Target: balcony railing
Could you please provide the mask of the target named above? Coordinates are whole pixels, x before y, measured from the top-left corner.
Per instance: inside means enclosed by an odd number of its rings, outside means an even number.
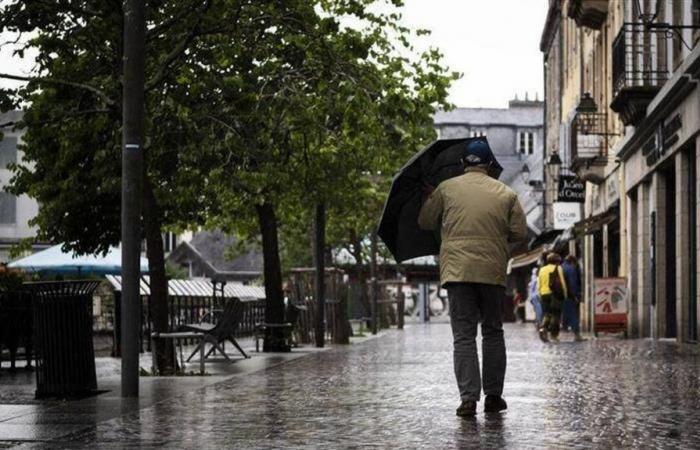
[[[607,115],[604,113],[579,113],[575,117],[572,123],[571,132],[572,143],[571,148],[571,155],[574,162],[578,159],[590,159],[607,156],[607,151],[606,140],[607,134],[606,130],[607,120]]]
[[[637,125],[646,113],[646,108],[648,104],[668,78],[668,72],[665,43],[667,38],[666,34],[657,30],[647,28],[643,23],[625,23],[612,45],[612,65],[613,101],[610,106],[615,111],[619,113],[624,125]]]

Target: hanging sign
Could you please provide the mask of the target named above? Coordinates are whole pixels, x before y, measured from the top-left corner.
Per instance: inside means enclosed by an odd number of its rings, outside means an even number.
[[[574,202],[555,202],[553,205],[553,211],[554,221],[553,225],[555,230],[565,230],[581,220],[581,204]]]
[[[574,202],[583,203],[585,200],[585,183],[573,175],[560,175],[558,182],[558,201],[563,202]]]

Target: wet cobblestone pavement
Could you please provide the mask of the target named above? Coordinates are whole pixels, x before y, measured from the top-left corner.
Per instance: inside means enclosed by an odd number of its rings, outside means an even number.
[[[23,448],[435,448],[700,448],[700,353],[695,348],[645,340],[591,340],[581,343],[566,342],[546,345],[537,340],[533,325],[507,324],[508,368],[505,397],[510,407],[503,415],[486,416],[480,411],[476,419],[466,420],[454,416],[459,401],[452,371],[451,334],[447,323],[387,332],[384,336],[356,345],[314,354],[268,369],[236,377],[164,401],[132,413],[98,423],[59,441],[25,444]]]

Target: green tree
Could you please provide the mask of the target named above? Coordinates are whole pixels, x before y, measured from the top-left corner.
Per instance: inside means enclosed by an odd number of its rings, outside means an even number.
[[[38,54],[32,77],[2,73],[0,77],[28,81],[23,88],[1,92],[3,108],[22,105],[23,116],[25,164],[16,166],[11,189],[14,194],[28,194],[40,202],[40,211],[31,224],[38,226],[41,239],[64,243],[64,248],[81,253],[99,253],[118,243],[120,234],[120,157],[122,42],[123,16],[120,2],[103,0],[99,1],[7,2],[0,10],[0,30],[33,36],[18,51],[18,56],[30,48]],[[217,209],[212,202],[206,175],[211,164],[217,164],[199,147],[201,130],[193,128],[188,116],[193,106],[172,94],[178,84],[178,68],[187,59],[190,50],[202,36],[219,33],[235,38],[236,33],[248,31],[237,27],[238,23],[254,23],[248,15],[260,17],[254,1],[218,2],[206,0],[148,1],[147,66],[147,113],[143,202],[143,224],[151,281],[151,309],[155,331],[165,331],[168,326],[167,288],[161,232],[171,227],[196,226]],[[162,343],[156,343],[157,367],[163,374],[174,369],[173,353]]]
[[[364,286],[363,264],[368,262],[371,237],[375,231],[393,175],[407,159],[435,137],[432,125],[432,117],[437,108],[450,108],[446,100],[449,87],[458,74],[448,72],[441,62],[441,54],[433,49],[417,54],[411,60],[401,56],[406,53],[416,54],[411,44],[421,30],[413,33],[396,23],[396,13],[373,18],[370,23],[379,25],[364,29],[368,32],[367,61],[356,73],[345,74],[350,81],[337,96],[326,95],[324,117],[335,117],[334,125],[325,127],[318,134],[320,151],[312,152],[313,157],[304,159],[294,171],[300,174],[297,192],[299,198],[294,204],[309,204],[309,198],[329,204],[328,246],[347,249],[355,259],[360,283]],[[298,207],[291,209],[292,223],[308,227],[312,215],[310,210],[299,211]],[[290,239],[285,239],[293,254],[301,255],[299,235],[310,235],[299,230],[289,230]],[[363,294],[362,300],[369,309],[368,297]],[[315,186],[309,193],[308,186]]]
[[[400,6],[401,1],[343,0],[291,0],[279,1],[239,0],[149,0],[147,42],[147,112],[144,197],[144,234],[147,244],[156,331],[167,328],[167,291],[161,231],[208,224],[260,239],[264,252],[267,321],[281,322],[283,315],[279,245],[279,225],[297,233],[310,204],[326,201],[336,217],[356,215],[353,209],[367,209],[350,229],[357,236],[364,236],[388,175],[431,133],[430,114],[444,99],[451,77],[441,66],[439,55],[432,50],[414,61],[402,57],[395,43],[409,50],[410,31],[398,25],[399,15],[371,13],[375,2]],[[67,2],[9,2],[0,9],[0,29],[33,35],[26,46],[39,52],[35,73],[29,77],[0,73],[1,77],[27,80],[25,88],[0,94],[2,105],[25,105],[25,157],[29,164],[15,168],[14,193],[31,195],[42,204],[36,220],[42,238],[65,243],[67,248],[86,253],[105,251],[119,240],[119,178],[122,13],[120,1],[99,0]],[[167,371],[173,364],[170,352],[158,347],[158,370]],[[282,349],[280,336],[268,335],[265,347],[269,350]],[[367,174],[384,173],[379,182]]]

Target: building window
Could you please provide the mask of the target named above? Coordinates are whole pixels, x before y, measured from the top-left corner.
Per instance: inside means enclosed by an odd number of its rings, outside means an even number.
[[[0,169],[6,168],[9,164],[17,162],[17,137],[6,137],[0,141]]]
[[[168,253],[173,251],[177,246],[177,235],[171,232],[167,232],[163,234],[164,248],[165,253]]]
[[[534,153],[535,137],[533,132],[518,132],[518,152],[521,154],[530,155]]]
[[[16,205],[17,197],[11,194],[4,192],[0,192],[0,224],[16,224]]]
[[[692,0],[691,7],[691,16],[692,26],[696,27],[700,26],[700,0]],[[696,28],[693,31],[693,42],[695,46],[700,40],[700,29]]]

